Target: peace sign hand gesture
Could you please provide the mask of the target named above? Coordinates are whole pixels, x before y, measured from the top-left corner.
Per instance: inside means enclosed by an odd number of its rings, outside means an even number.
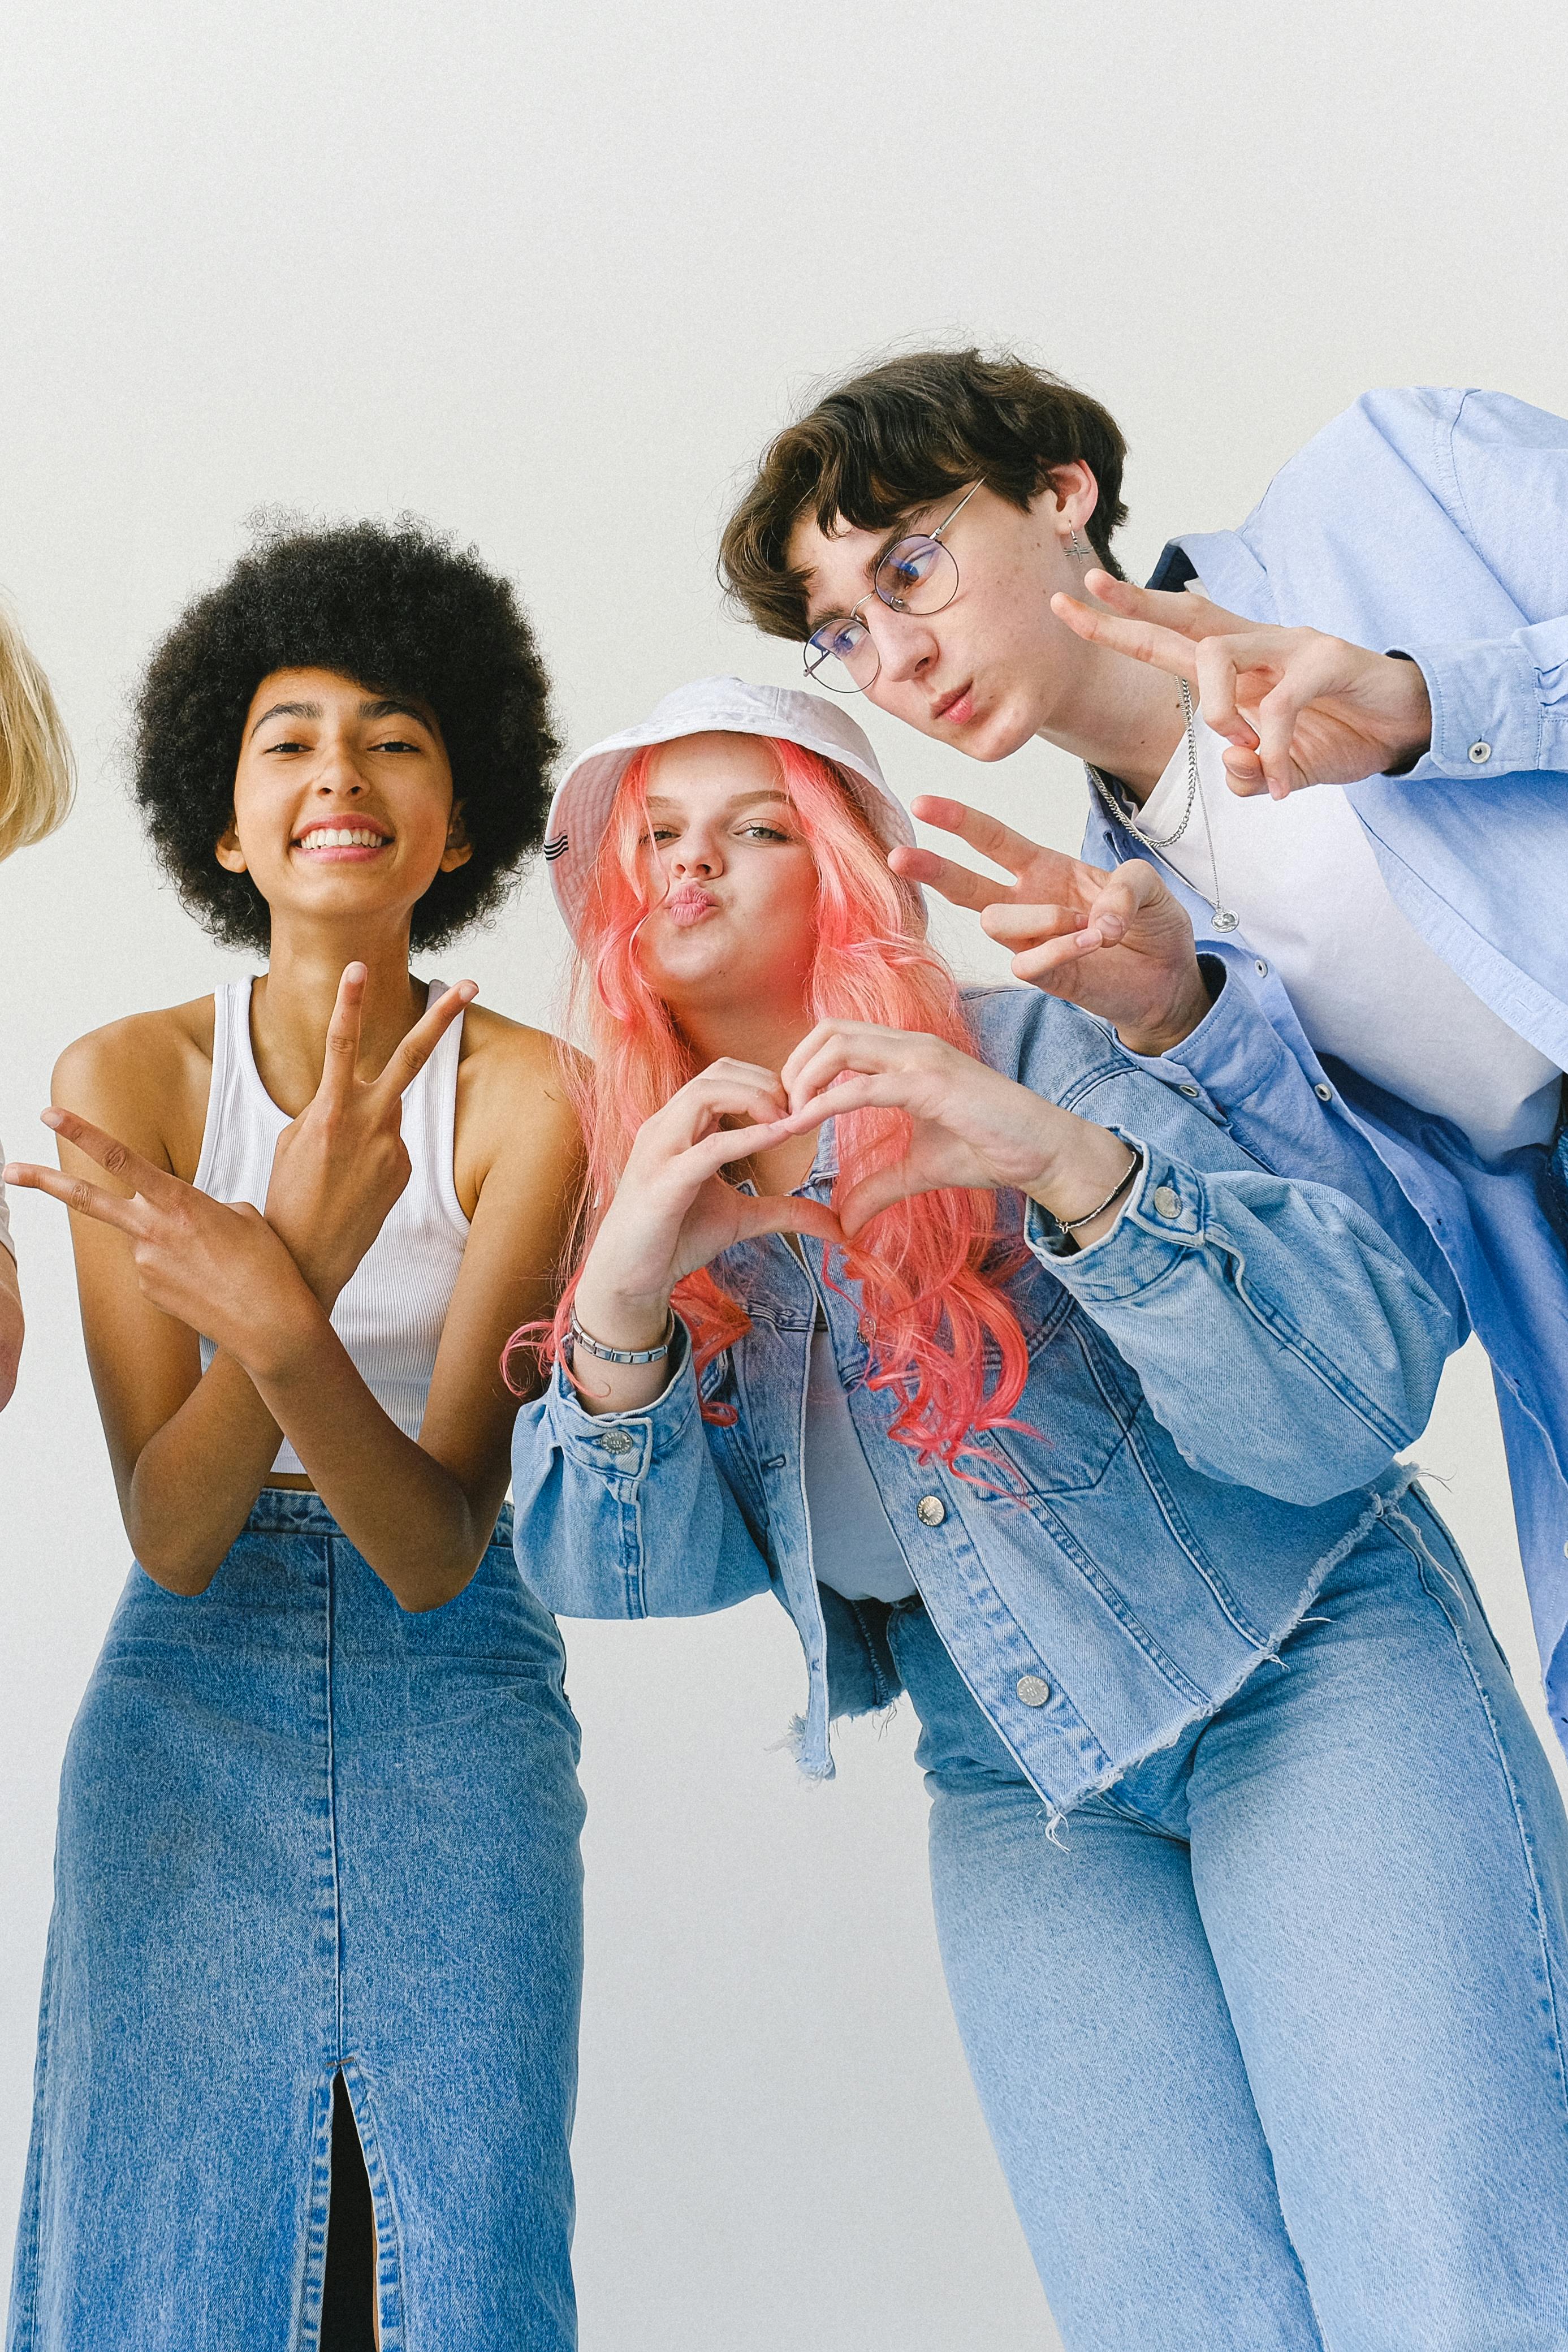
[[[1426,751],[1430,742],[1431,709],[1425,680],[1416,662],[1374,652],[1316,630],[1255,625],[1190,593],[1150,592],[1092,569],[1083,583],[1093,605],[1058,593],[1051,608],[1077,635],[1189,681],[1207,725],[1227,740],[1224,761],[1231,789],[1243,797],[1266,792],[1277,799],[1312,784],[1347,784],[1396,767]]]
[[[987,935],[1018,950],[1011,964],[1015,976],[1112,1022],[1129,1051],[1157,1055],[1186,1037],[1209,1010],[1209,996],[1198,964],[1189,919],[1152,864],[1131,860],[1109,872],[1032,842],[995,818],[955,801],[923,795],[911,804],[917,819],[947,832],[1012,873],[1013,883],[1005,885],[923,848],[896,847],[888,861],[896,873],[936,889],[953,904],[977,910]]]
[[[402,1135],[402,1098],[447,1029],[478,993],[476,983],[466,980],[448,989],[409,1031],[375,1079],[364,1080],[357,1075],[367,967],[355,961],[344,969],[328,1033],[321,1080],[315,1096],[277,1139],[266,1204],[267,1220],[284,1239],[306,1279],[329,1311],[369,1249],[409,1180],[411,1165]]]
[[[130,1192],[109,1190],[79,1176],[32,1163],[9,1163],[3,1171],[5,1183],[45,1192],[74,1213],[122,1232],[130,1243],[141,1291],[152,1306],[210,1339],[256,1377],[276,1370],[319,1322],[320,1313],[285,1244],[254,1206],[217,1202],[68,1109],[52,1108],[41,1114],[44,1124]]]

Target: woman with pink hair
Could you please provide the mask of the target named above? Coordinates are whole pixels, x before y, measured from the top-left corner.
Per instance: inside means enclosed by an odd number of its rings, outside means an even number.
[[[912,1695],[931,1796],[931,1868],[944,1963],[977,2085],[1048,2294],[1071,2352],[1322,2352],[1437,2343],[1479,2352],[1557,2340],[1568,2314],[1568,2252],[1533,2216],[1568,2195],[1560,2003],[1568,1986],[1568,1823],[1458,1551],[1397,1452],[1422,1429],[1456,1322],[1440,1258],[1416,1215],[1385,1231],[1325,1116],[1321,1182],[1285,1181],[1234,1143],[1220,1108],[1133,1060],[1105,1024],[1029,987],[960,989],[925,938],[921,897],[887,862],[913,833],[854,721],[810,695],[706,679],[577,762],[556,797],[545,854],[579,950],[578,996],[595,1053],[574,1078],[591,1155],[578,1266],[545,1348],[553,1378],[517,1419],[515,1539],[523,1577],[562,1614],[697,1614],[774,1588],[800,1628],[810,1685],[797,1747],[808,1772],[830,1773],[829,1718]]]

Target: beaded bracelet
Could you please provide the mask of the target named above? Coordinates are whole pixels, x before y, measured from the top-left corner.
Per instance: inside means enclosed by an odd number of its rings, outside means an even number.
[[[675,1338],[676,1321],[673,1308],[669,1312],[665,1334],[661,1343],[653,1348],[639,1350],[622,1350],[608,1347],[591,1337],[582,1328],[573,1308],[570,1320],[570,1332],[574,1347],[580,1345],[590,1355],[601,1361],[625,1366],[645,1365],[666,1359]]]

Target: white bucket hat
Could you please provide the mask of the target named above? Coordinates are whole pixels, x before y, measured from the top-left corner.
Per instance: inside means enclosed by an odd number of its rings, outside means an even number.
[[[575,938],[594,864],[622,775],[636,751],[695,734],[724,731],[789,740],[833,762],[843,775],[877,837],[886,849],[916,842],[911,817],[885,783],[874,751],[863,730],[846,710],[821,697],[795,688],[747,683],[733,676],[695,680],[667,694],[645,720],[589,749],[575,760],[554,795],[547,824],[544,853],[558,906]]]

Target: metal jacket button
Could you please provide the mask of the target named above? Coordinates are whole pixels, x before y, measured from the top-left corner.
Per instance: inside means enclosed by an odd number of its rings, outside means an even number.
[[[606,1451],[614,1456],[632,1451],[634,1442],[631,1435],[620,1429],[612,1429],[598,1438],[596,1442]]]
[[[928,1495],[920,1498],[916,1506],[916,1517],[925,1526],[934,1528],[942,1525],[946,1516],[946,1505],[938,1496]]]
[[[1162,1185],[1155,1188],[1153,1196],[1153,1205],[1160,1217],[1171,1220],[1178,1219],[1182,1213],[1182,1203],[1179,1194],[1169,1185]]]
[[[1015,1693],[1022,1704],[1032,1708],[1043,1706],[1051,1696],[1051,1685],[1037,1675],[1026,1675],[1018,1681]]]

